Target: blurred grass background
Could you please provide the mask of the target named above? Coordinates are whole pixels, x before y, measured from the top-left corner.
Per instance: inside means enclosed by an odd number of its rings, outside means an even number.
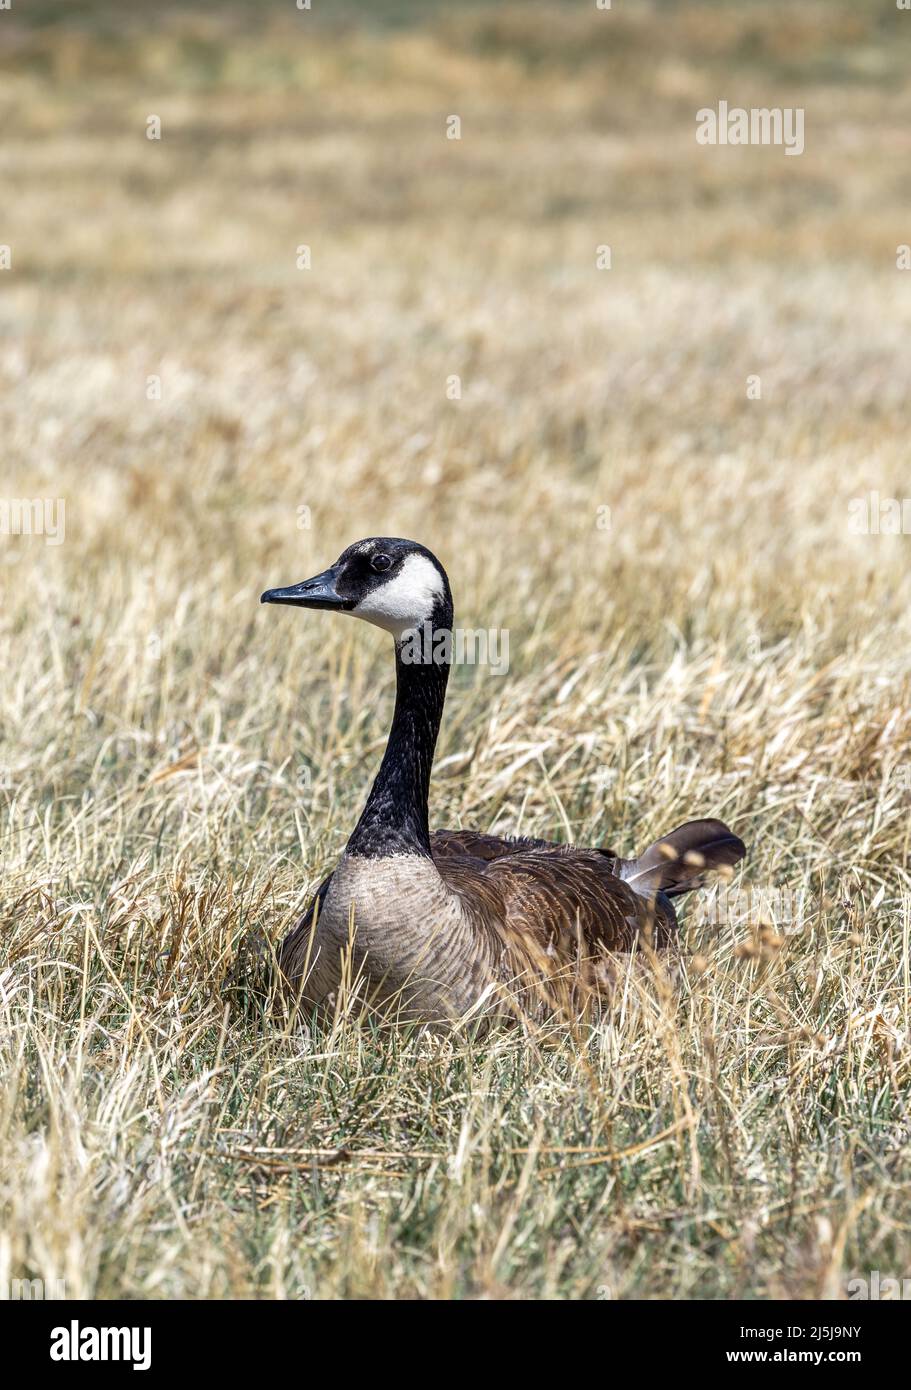
[[[2,536],[0,744],[5,972],[0,1275],[66,1277],[72,1294],[328,1296],[838,1296],[848,1270],[908,1272],[909,538],[850,533],[849,499],[908,494],[911,276],[896,269],[896,247],[911,240],[911,16],[884,2],[563,5],[270,3],[18,4],[0,15],[0,238],[13,262],[0,276],[0,496],[65,498],[66,541]],[[810,892],[815,914],[807,930],[770,947],[754,921],[688,941],[701,966],[677,994],[642,1003],[582,1041],[496,1039],[486,1048],[335,1033],[314,1056],[249,1003],[266,954],[341,849],[377,761],[391,710],[392,670],[382,635],[257,606],[261,589],[310,575],[361,534],[421,538],[448,567],[462,624],[510,629],[510,675],[455,671],[433,792],[433,820],[613,844],[626,853],[690,814],[722,814],[750,844],[749,880]],[[698,146],[694,117],[719,102],[805,108],[806,150]],[[572,1145],[621,1152],[678,1125],[646,1158],[575,1167]],[[304,1170],[256,1168],[249,1151],[305,1148]],[[313,1148],[388,1154],[323,1170]],[[461,116],[462,140],[445,139],[448,115]]]

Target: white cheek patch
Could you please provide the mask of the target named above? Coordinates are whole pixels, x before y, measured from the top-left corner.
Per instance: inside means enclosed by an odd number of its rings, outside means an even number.
[[[398,638],[408,629],[420,627],[423,622],[430,619],[436,602],[444,592],[443,579],[435,565],[423,555],[411,554],[406,559],[397,574],[386,583],[376,588],[351,610],[352,614],[391,632]]]

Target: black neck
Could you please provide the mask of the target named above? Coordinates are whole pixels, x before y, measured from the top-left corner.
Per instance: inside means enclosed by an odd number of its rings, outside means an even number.
[[[363,858],[381,858],[396,854],[430,854],[428,815],[429,785],[434,752],[442,715],[449,672],[449,662],[416,663],[402,659],[403,645],[396,641],[396,700],[393,720],[383,760],[361,816],[347,844],[347,853]],[[433,628],[451,627],[451,612],[434,618]]]

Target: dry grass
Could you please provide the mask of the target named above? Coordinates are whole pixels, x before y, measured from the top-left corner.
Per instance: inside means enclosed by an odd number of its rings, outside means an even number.
[[[0,309],[4,497],[66,498],[66,543],[2,536],[2,972],[0,976],[0,1277],[65,1278],[71,1296],[838,1297],[851,1272],[911,1270],[909,1179],[909,537],[851,535],[850,498],[906,495],[911,277],[895,270],[895,246],[908,241],[909,15],[844,4],[534,8],[408,7],[323,22],[287,6],[158,11],[152,30],[101,5],[0,14],[2,240],[14,248]],[[383,637],[329,618],[259,608],[260,589],[310,575],[359,534],[415,535],[448,565],[462,623],[510,629],[510,673],[455,672],[435,775],[433,819],[635,847],[692,813],[723,815],[752,846],[743,884],[802,895],[801,927],[738,908],[711,927],[689,906],[683,980],[631,979],[622,1003],[600,1027],[441,1041],[344,1022],[311,1038],[284,1026],[263,1001],[270,951],[343,844],[376,763],[391,710],[391,663]],[[694,111],[718,101],[806,107],[807,153],[697,147]],[[443,138],[450,113],[463,117],[462,142]],[[149,113],[163,119],[161,143],[143,138]],[[598,244],[613,247],[612,271],[594,269]],[[312,270],[295,269],[298,244],[312,246]],[[748,374],[762,375],[762,400],[746,399]]]

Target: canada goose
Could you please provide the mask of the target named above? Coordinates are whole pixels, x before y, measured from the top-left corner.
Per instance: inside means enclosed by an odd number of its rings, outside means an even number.
[[[642,934],[656,946],[667,944],[677,924],[672,898],[701,885],[706,870],[733,865],[745,855],[745,845],[718,820],[690,821],[653,844],[637,859],[625,860],[608,851],[526,838],[501,838],[473,831],[428,831],[428,790],[449,672],[448,660],[413,661],[413,632],[453,632],[453,608],[448,578],[441,564],[425,546],[404,539],[372,538],[352,544],[328,570],[302,583],[264,592],[261,602],[348,613],[390,631],[395,641],[397,690],[394,716],[385,753],[362,814],[333,873],[321,884],[307,912],[283,941],[278,962],[285,979],[309,1007],[332,1001],[343,980],[359,980],[373,1003],[394,1002],[404,1016],[443,1026],[470,1015],[523,1011],[538,1016],[557,1000],[590,998],[606,990],[612,978],[609,954],[630,949]],[[430,643],[423,650],[447,650],[446,644]]]

